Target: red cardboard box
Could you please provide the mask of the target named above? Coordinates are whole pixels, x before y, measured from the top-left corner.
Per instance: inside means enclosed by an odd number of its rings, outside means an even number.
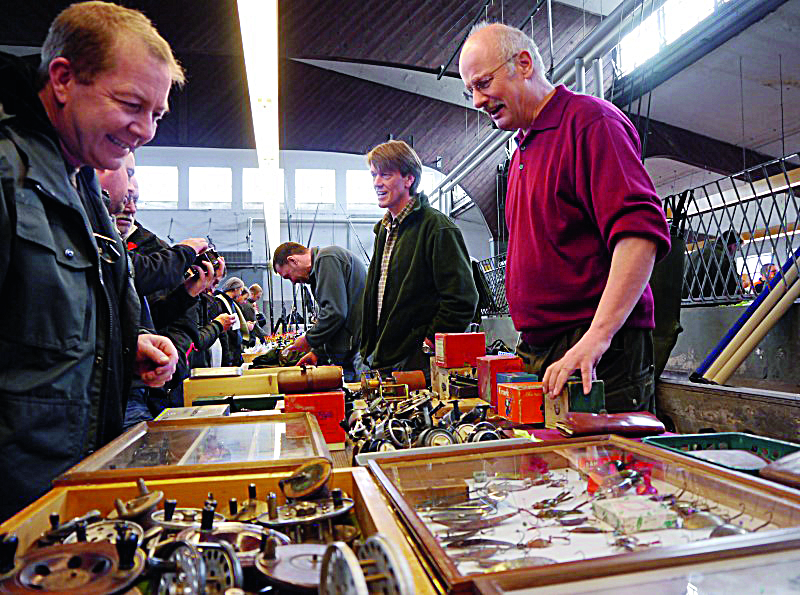
[[[344,392],[339,390],[328,392],[297,394],[285,394],[284,399],[284,411],[288,413],[293,412],[309,412],[316,417],[326,443],[331,444],[345,443],[345,431],[339,424],[345,417]]]
[[[485,335],[482,331],[478,333],[435,333],[435,357],[437,365],[444,368],[453,368],[477,365],[477,358],[486,354]]]
[[[477,357],[477,367],[479,386],[479,394],[482,399],[491,404],[494,410],[498,411],[497,394],[497,373],[502,372],[523,371],[521,358],[513,355],[489,355]]]
[[[511,421],[519,423],[539,423],[544,422],[544,416],[542,411],[543,397],[542,382],[531,382],[529,383],[501,383],[497,385],[498,397],[498,402],[501,409],[500,414]]]

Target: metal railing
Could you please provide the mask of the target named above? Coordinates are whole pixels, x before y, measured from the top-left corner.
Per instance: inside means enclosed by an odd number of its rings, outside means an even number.
[[[796,153],[664,198],[664,208],[668,219],[677,226],[686,242],[685,264],[683,277],[682,306],[735,303],[754,298],[777,271],[788,262],[793,262],[793,256],[800,248],[800,201],[797,196],[800,185],[800,154]],[[504,285],[506,256],[502,254],[480,261],[479,265],[493,298],[493,303],[480,311],[487,316],[509,314]]]
[[[783,158],[762,164],[666,198],[663,203],[668,218],[681,218],[679,229],[687,244],[683,280],[682,305],[731,303],[753,298],[784,264],[791,260],[800,243],[797,237],[800,212],[797,190],[800,185],[800,155],[794,154]]]

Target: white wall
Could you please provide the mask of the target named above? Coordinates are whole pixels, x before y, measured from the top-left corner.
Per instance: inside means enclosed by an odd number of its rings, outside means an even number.
[[[210,236],[219,251],[252,251],[253,267],[234,271],[248,284],[258,282],[267,291],[267,262],[271,255],[267,254],[262,210],[255,208],[244,209],[242,198],[242,169],[258,166],[255,151],[241,150],[144,147],[136,152],[137,166],[174,166],[178,168],[178,209],[139,209],[136,219],[159,236],[171,243],[190,237]],[[371,258],[374,238],[373,227],[384,212],[377,207],[347,208],[346,170],[367,169],[363,155],[321,152],[281,151],[280,166],[284,171],[285,203],[281,208],[280,242],[290,240],[288,221],[291,220],[291,240],[306,244],[313,226],[312,245],[340,245],[360,255],[366,262],[365,251]],[[230,167],[232,171],[232,202],[228,209],[190,209],[189,167]],[[297,169],[335,169],[335,206],[320,207],[314,224],[315,210],[295,208],[295,173]],[[491,236],[479,209],[473,206],[455,219],[462,231],[470,256],[477,259],[489,258]],[[280,281],[289,310],[292,293],[291,284],[272,274],[273,292],[276,303],[276,318],[280,313]],[[437,184],[442,175],[437,171],[426,167],[424,171],[433,173]],[[142,193],[140,203],[149,199]]]

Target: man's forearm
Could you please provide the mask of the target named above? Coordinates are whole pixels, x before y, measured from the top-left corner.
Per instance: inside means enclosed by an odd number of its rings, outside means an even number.
[[[650,278],[655,260],[656,250],[656,243],[649,239],[633,236],[620,239],[614,248],[608,280],[589,330],[609,341],[623,325],[639,300]]]

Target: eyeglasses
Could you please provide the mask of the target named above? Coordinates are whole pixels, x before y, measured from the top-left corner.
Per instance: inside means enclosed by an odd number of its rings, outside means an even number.
[[[126,205],[132,203],[135,205],[138,203],[139,196],[137,195],[130,195],[126,194],[123,198],[123,205]]]
[[[463,92],[465,99],[472,100],[474,96],[473,94],[476,89],[482,93],[488,89],[494,80],[494,74],[508,63],[514,60],[519,53],[515,53],[504,61],[498,66],[469,86],[467,86]]]
[[[113,239],[98,233],[94,233],[98,254],[103,261],[109,264],[113,264],[117,262],[121,256],[120,252],[117,248],[117,242]]]

